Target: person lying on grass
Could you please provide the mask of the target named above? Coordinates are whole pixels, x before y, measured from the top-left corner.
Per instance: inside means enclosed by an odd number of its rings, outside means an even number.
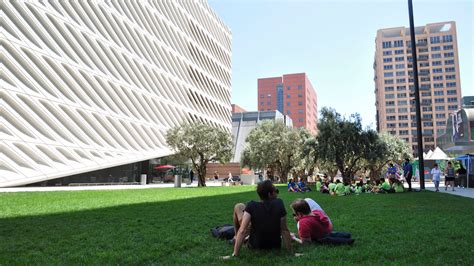
[[[296,199],[291,205],[293,212],[293,216],[297,224],[299,239],[295,234],[291,234],[292,239],[300,244],[315,243],[339,245],[344,244],[352,244],[354,241],[349,233],[337,232],[332,231],[333,227],[332,222],[323,210],[313,201],[319,208],[315,207],[313,211],[308,202],[313,200],[309,199]]]
[[[286,216],[286,212],[283,201],[278,198],[278,190],[269,179],[257,184],[257,192],[261,200],[260,202],[251,201],[245,205],[241,203],[236,204],[234,208],[234,213],[233,217],[236,234],[234,245],[234,250],[231,256],[224,256],[223,259],[227,259],[238,256],[245,239],[249,236],[247,246],[252,249],[261,249],[265,250],[276,249],[280,249],[282,240],[283,239],[286,249],[291,252],[292,250],[290,233],[287,225]]]

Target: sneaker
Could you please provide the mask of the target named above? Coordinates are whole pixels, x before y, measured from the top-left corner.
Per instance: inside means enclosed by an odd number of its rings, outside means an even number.
[[[437,190],[436,188],[435,192],[439,192],[438,188]]]

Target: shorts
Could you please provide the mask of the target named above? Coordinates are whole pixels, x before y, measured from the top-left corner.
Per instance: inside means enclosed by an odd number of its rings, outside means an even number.
[[[455,177],[446,177],[445,180],[446,182],[455,181]]]

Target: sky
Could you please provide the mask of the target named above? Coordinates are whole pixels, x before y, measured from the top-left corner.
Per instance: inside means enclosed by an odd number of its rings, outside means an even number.
[[[376,128],[373,62],[374,58],[376,33],[378,29],[403,26],[409,27],[407,0],[332,0],[208,0],[211,7],[232,31],[232,103],[236,103],[248,111],[257,111],[257,78],[280,76],[284,74],[306,72],[318,96],[318,110],[325,106],[334,108],[340,113],[346,115],[359,113],[365,126]],[[463,96],[474,95],[473,77],[474,53],[473,41],[474,29],[474,0],[413,0],[415,26],[422,26],[433,22],[456,21],[461,78],[461,87]]]

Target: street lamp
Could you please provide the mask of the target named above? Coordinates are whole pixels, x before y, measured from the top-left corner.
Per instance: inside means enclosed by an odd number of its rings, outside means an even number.
[[[422,132],[421,121],[420,98],[419,91],[418,68],[416,43],[414,22],[413,13],[413,9],[412,0],[408,0],[408,4],[410,25],[410,32],[413,63],[414,84],[415,90],[416,115],[417,131],[418,154],[419,162],[420,187],[420,189],[425,189],[424,174],[423,148]]]

